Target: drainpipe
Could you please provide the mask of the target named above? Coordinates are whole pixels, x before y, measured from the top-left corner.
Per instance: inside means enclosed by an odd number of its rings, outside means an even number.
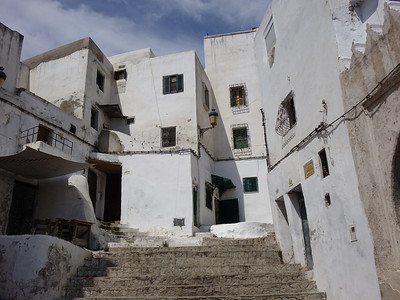
[[[267,167],[268,172],[272,171],[271,170],[270,158],[268,145],[267,136],[266,126],[265,119],[265,114],[262,107],[261,109],[260,109],[260,110],[262,117],[262,123],[264,134],[264,138],[266,151],[266,155]]]

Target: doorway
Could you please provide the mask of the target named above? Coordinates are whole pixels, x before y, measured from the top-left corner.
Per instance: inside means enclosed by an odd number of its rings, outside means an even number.
[[[240,221],[239,214],[239,210],[238,199],[230,199],[226,200],[216,200],[216,208],[215,212],[216,214],[216,224],[224,224],[237,223]]]
[[[34,218],[34,212],[36,205],[36,201],[37,187],[32,185],[17,181],[15,181],[14,189],[13,191],[11,207],[10,209],[8,223],[6,234],[9,235],[30,234],[33,228]]]
[[[290,197],[292,201],[294,207],[299,218],[301,228],[303,243],[304,241],[304,251],[305,261],[307,266],[310,270],[313,269],[313,261],[311,244],[310,231],[309,226],[306,206],[303,195],[302,190],[300,186],[294,190],[290,193]]]
[[[89,192],[95,212],[97,212],[97,218],[103,221],[110,222],[119,221],[121,216],[121,200],[122,168],[121,164],[104,161],[92,160],[87,161],[94,165],[95,170],[89,170],[88,175]]]

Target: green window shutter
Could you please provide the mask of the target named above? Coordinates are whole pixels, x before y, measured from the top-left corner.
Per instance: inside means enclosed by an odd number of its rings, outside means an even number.
[[[177,77],[177,92],[182,92],[184,91],[184,87],[183,74],[178,74]]]
[[[248,178],[243,178],[243,185],[244,191],[245,193],[250,192],[258,192],[258,178],[256,177],[246,177]]]
[[[163,94],[169,94],[170,92],[170,77],[168,76],[163,76]]]

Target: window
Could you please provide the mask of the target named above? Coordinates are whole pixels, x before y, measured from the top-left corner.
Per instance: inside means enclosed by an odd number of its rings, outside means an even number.
[[[243,85],[237,85],[239,86],[234,86],[230,87],[230,101],[231,107],[243,106],[246,105],[246,97],[245,86]]]
[[[243,188],[245,193],[254,192],[258,192],[258,178],[256,177],[245,177],[247,178],[243,178]]]
[[[98,110],[94,107],[92,107],[91,110],[91,122],[90,122],[92,129],[93,127],[96,131],[98,128]]]
[[[184,90],[183,78],[183,74],[177,74],[175,75],[164,76],[163,79],[163,94],[167,94],[183,92]]]
[[[103,74],[98,70],[97,71],[96,83],[99,89],[104,92],[104,84],[105,78]]]
[[[292,91],[281,104],[278,110],[278,112],[275,130],[276,131],[278,135],[284,136],[288,133],[291,128],[293,128],[297,121],[296,118],[295,108],[294,103],[294,97]]]
[[[208,111],[210,106],[209,95],[209,91],[206,85],[204,85],[204,106],[207,111]]]
[[[270,64],[270,66],[274,63],[275,51],[276,36],[275,34],[274,25],[272,17],[271,17],[270,21],[269,21],[265,31],[265,41],[268,58],[268,60]]]
[[[69,131],[74,134],[76,134],[76,126],[72,124],[70,126],[70,130]]]
[[[206,207],[210,209],[211,210],[213,210],[213,201],[212,203],[213,197],[213,187],[211,183],[207,182],[206,182],[205,186],[206,190]]]
[[[247,127],[241,127],[239,128],[234,128],[232,129],[233,135],[233,139],[234,149],[238,149],[249,148],[248,137]]]
[[[327,177],[330,173],[329,172],[328,159],[327,161],[326,151],[327,150],[323,149],[318,153],[319,156],[321,165],[322,173],[323,178]]]
[[[122,80],[127,79],[127,74],[126,69],[122,69],[124,70],[119,70],[114,72],[114,79],[117,80]]]
[[[176,145],[176,127],[168,127],[166,128],[161,128],[162,142],[162,147],[171,147]]]

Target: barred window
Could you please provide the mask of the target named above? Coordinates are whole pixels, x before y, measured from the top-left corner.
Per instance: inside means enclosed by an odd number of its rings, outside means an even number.
[[[291,128],[293,128],[297,121],[296,116],[293,93],[291,92],[281,104],[278,110],[277,119],[275,129],[278,135],[284,136],[288,133]]]
[[[233,139],[234,149],[239,149],[248,148],[249,146],[247,129],[246,127],[242,127],[240,128],[234,128],[232,129],[233,135]]]
[[[246,105],[246,94],[244,85],[238,85],[240,86],[236,86],[230,87],[230,103],[231,107],[243,106]]]
[[[319,155],[321,165],[322,173],[323,178],[327,177],[330,174],[329,169],[328,162],[327,158],[326,151],[327,150],[323,149],[318,153]]]
[[[167,127],[165,128],[161,128],[161,135],[162,143],[162,147],[171,147],[176,145],[176,127]]]

